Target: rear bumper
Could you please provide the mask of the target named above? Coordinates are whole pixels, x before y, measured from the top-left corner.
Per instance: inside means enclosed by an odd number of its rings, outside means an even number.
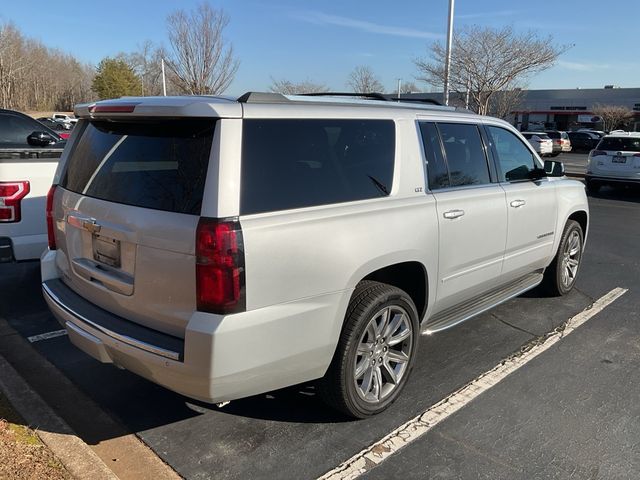
[[[604,184],[609,183],[640,184],[640,178],[636,174],[632,177],[621,176],[617,175],[615,176],[601,175],[593,174],[594,173],[585,175],[585,181],[596,181]]]
[[[343,316],[339,313],[345,296],[348,303],[349,292],[336,293],[289,304],[277,305],[229,316],[224,316],[195,312],[188,324],[183,340],[141,326],[99,308],[78,295],[58,279],[49,278],[51,263],[55,261],[55,252],[48,252],[42,257],[43,293],[50,310],[67,331],[72,344],[103,363],[112,363],[181,394],[207,402],[219,402],[253,395],[300,383],[323,376],[331,360],[340,330],[341,322],[334,326],[333,319]]]
[[[0,262],[16,260],[17,261],[39,259],[41,255],[46,248],[48,243],[47,234],[25,235],[14,236],[16,235],[3,236],[0,232]],[[9,253],[11,258],[7,260]]]

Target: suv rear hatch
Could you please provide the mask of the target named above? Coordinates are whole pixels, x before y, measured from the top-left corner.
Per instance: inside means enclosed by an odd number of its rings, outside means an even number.
[[[214,118],[121,118],[84,119],[77,128],[81,129],[69,153],[56,193],[56,227],[57,249],[63,253],[57,261],[64,283],[77,293],[97,306],[124,318],[171,335],[183,338],[186,325],[196,306],[195,239],[216,122]]]
[[[638,173],[640,165],[640,136],[632,137],[606,137],[602,139],[595,150],[591,152],[591,159],[596,162],[597,169],[605,170],[613,174],[620,174],[625,175]]]

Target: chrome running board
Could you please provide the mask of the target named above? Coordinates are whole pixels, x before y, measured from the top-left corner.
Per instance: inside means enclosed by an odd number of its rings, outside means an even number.
[[[424,323],[421,330],[421,334],[432,334],[452,327],[484,312],[515,297],[516,297],[540,284],[543,278],[542,270],[526,275],[505,285],[501,286],[481,295],[475,297],[462,303],[439,312]]]

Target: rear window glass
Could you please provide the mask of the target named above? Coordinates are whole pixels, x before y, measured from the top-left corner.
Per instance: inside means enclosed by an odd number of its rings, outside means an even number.
[[[72,152],[61,180],[61,186],[76,193],[112,202],[179,213],[200,214],[205,178],[215,125],[214,119],[194,119],[184,118],[146,122],[92,121],[87,125]]]
[[[603,138],[597,148],[597,149],[601,150],[610,151],[629,151],[640,152],[640,138],[610,137],[608,138]]]
[[[251,119],[243,121],[241,214],[250,214],[330,204],[387,196],[392,188],[395,146],[395,124],[390,120],[285,119]]]

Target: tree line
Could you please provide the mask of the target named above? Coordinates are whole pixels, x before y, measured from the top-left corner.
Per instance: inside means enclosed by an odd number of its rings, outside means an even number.
[[[0,107],[21,110],[71,110],[74,104],[84,101],[92,97],[91,90],[94,71],[93,66],[79,61],[71,55],[46,46],[40,41],[25,37],[13,23],[0,24]]]

